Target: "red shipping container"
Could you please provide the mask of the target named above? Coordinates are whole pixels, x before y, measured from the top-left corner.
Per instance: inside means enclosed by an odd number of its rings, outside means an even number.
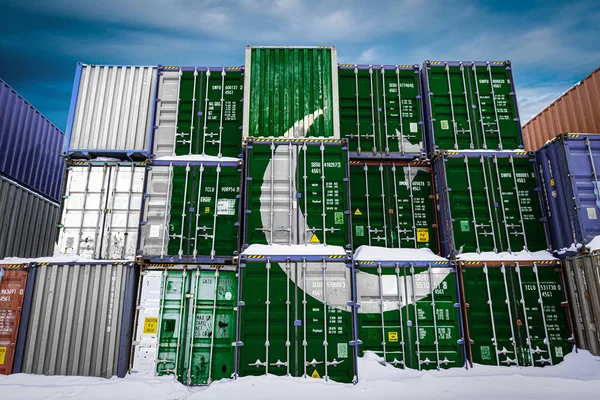
[[[26,269],[26,264],[0,264],[0,370],[0,374],[10,374],[12,369],[20,320],[25,292],[28,273]]]

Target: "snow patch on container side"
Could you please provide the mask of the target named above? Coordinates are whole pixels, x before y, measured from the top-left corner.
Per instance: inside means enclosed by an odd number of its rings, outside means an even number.
[[[293,256],[300,255],[311,255],[318,256],[323,255],[327,256],[332,255],[345,255],[346,253],[345,249],[340,246],[317,244],[282,245],[276,244],[271,245],[253,244],[243,251],[242,255],[288,255]]]
[[[398,249],[372,246],[360,246],[356,251],[353,258],[357,261],[409,261],[413,260],[440,261],[449,261],[446,259],[436,255],[429,249],[425,248],[418,249],[402,248],[396,248]]]
[[[193,155],[173,156],[164,156],[155,158],[154,160],[167,161],[174,161],[172,162],[180,161],[203,162],[215,161],[218,162],[238,162],[240,158],[228,157],[222,157],[206,155],[197,155],[191,154]]]
[[[530,261],[553,260],[558,260],[549,252],[544,250],[535,252],[524,251],[511,253],[505,252],[498,253],[492,252],[470,253],[463,253],[456,256],[457,260],[464,261],[505,261],[509,262],[514,261]]]
[[[52,257],[47,257],[30,258],[8,257],[0,260],[0,263],[12,264],[33,263],[39,263],[44,262],[54,264],[81,263],[102,263],[109,264],[119,262],[133,261],[133,259],[125,260],[98,260],[82,257],[75,255],[69,255],[58,252],[58,246],[56,246]]]

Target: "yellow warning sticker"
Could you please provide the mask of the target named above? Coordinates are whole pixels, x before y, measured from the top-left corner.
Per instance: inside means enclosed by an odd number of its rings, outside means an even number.
[[[553,177],[550,181],[551,186],[555,186],[555,180]]]
[[[398,332],[388,332],[388,341],[391,342],[398,342]]]
[[[157,333],[158,323],[158,318],[156,317],[146,317],[144,320],[144,328],[143,333],[148,334],[153,334]]]
[[[362,215],[362,212],[357,208],[354,214],[355,215]]]
[[[7,347],[0,347],[0,365],[4,364],[5,363],[5,359],[7,351]]]
[[[205,207],[205,213],[210,213],[210,209],[212,208],[208,207]]]
[[[429,233],[428,228],[417,228],[417,242],[429,242]]]
[[[315,369],[312,374],[311,377],[314,378],[319,379],[321,378],[317,370]]]
[[[313,234],[310,240],[310,243],[320,243],[320,241],[316,234]]]

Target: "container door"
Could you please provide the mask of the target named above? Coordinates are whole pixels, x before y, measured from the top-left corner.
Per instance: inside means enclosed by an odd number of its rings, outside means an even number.
[[[517,335],[517,304],[513,294],[511,274],[508,267],[486,267],[480,268],[465,268],[462,273],[463,289],[465,294],[466,322],[469,336],[472,342],[469,347],[469,357],[473,363],[500,366],[522,365],[520,354],[520,346]]]
[[[423,147],[423,130],[419,85],[419,75],[417,70],[397,67],[393,69],[377,69],[381,84],[379,89],[381,93],[380,118],[380,125],[382,130],[378,147],[380,152],[387,154],[391,153],[410,154],[421,154]]]
[[[154,373],[157,369],[157,357],[159,322],[161,315],[161,291],[164,277],[162,271],[146,271],[142,273],[142,280],[138,302],[138,310],[136,331],[134,345],[133,364],[131,370],[133,372],[139,372]]]
[[[243,75],[240,67],[228,67],[224,68],[208,68],[204,70],[187,71],[181,72],[181,78],[179,90],[179,104],[177,116],[177,135],[175,151],[177,155],[203,154],[221,157],[238,157],[241,151],[241,140],[243,85]]]
[[[183,373],[183,382],[187,381],[188,385],[204,385],[223,378],[231,378],[234,373],[234,353],[235,349],[231,344],[235,342],[236,330],[236,315],[234,310],[237,305],[237,280],[235,272],[221,272],[217,268],[213,271],[198,270],[190,273],[190,291],[192,295],[187,303],[189,317],[187,326],[186,351]]]
[[[473,108],[475,112],[476,127],[478,134],[479,148],[494,150],[509,150],[523,148],[520,125],[511,77],[511,68],[504,65],[494,66],[490,62],[486,65],[478,66],[473,65],[469,66],[471,81],[471,90],[473,94]]]
[[[572,345],[569,341],[570,333],[568,318],[568,311],[566,307],[561,278],[561,270],[554,267],[521,267],[513,268],[513,277],[515,277],[515,296],[519,301],[519,317],[522,322],[519,329],[522,345],[523,365],[543,366],[556,364],[562,361],[565,355],[572,350]]]
[[[121,166],[117,164],[112,169],[110,178],[108,199],[107,200],[105,228],[102,234],[102,250],[100,256],[103,259],[117,260],[135,257],[137,247],[137,241],[142,197],[144,185],[145,168],[132,165]]]
[[[429,96],[429,102],[431,122],[434,137],[433,150],[438,149],[448,150],[469,149],[479,148],[475,130],[476,121],[471,111],[472,98],[469,89],[469,69],[461,64],[460,66],[433,66],[428,68]]]
[[[447,193],[449,204],[444,204],[440,207],[450,207],[453,220],[452,225],[452,233],[455,250],[466,252],[499,251],[499,244],[497,238],[497,226],[494,219],[495,203],[489,186],[490,178],[485,167],[485,161],[483,157],[475,158],[468,158],[465,154],[464,158],[449,158],[445,161],[446,181],[451,190]]]
[[[350,242],[348,226],[349,222],[348,216],[347,179],[347,152],[340,146],[304,146],[299,150],[296,177],[298,192],[302,194],[298,200],[299,220],[298,244],[319,243],[327,245],[348,246]]]
[[[107,165],[96,167],[89,165],[83,167],[72,167],[67,173],[67,181],[63,206],[63,213],[61,221],[61,233],[59,241],[60,251],[65,254],[78,255],[85,258],[94,259],[100,259],[102,234],[104,227],[104,216],[109,186],[111,168]]]
[[[457,293],[454,273],[448,268],[380,268],[361,269],[357,277],[357,289],[358,303],[362,306],[358,309],[359,327],[359,338],[363,343],[360,352],[362,356],[366,350],[373,351],[383,358],[385,362],[401,368],[434,369],[455,367],[463,364],[461,347],[458,343],[461,337],[457,304]]]
[[[339,69],[339,92],[340,114],[340,126],[341,136],[348,139],[350,152],[365,153],[374,153],[378,151],[376,144],[377,126],[376,122],[378,105],[378,96],[374,95],[377,87],[377,72],[373,72],[373,68],[363,69],[356,68],[352,69]]]
[[[327,244],[345,246],[349,244],[347,206],[347,164],[346,151],[341,145],[294,145],[289,143],[281,145],[267,144],[255,144],[248,150],[247,185],[246,244]]]
[[[498,222],[498,237],[502,251],[517,252],[523,250],[536,251],[549,249],[544,223],[540,222],[542,218],[540,199],[537,189],[537,183],[535,175],[534,165],[527,157],[518,157],[500,158],[493,156],[488,162],[493,190],[493,199],[496,204],[502,204],[502,207],[495,207],[495,217]]]
[[[392,226],[388,226],[388,203],[394,199],[386,198],[386,193],[389,197],[387,169],[381,163],[377,164],[358,163],[351,166],[351,190],[353,246],[356,248],[362,245],[389,247],[394,247],[391,232]]]
[[[351,309],[347,304],[351,300],[350,271],[343,263],[308,263],[304,262],[273,263],[248,263],[242,270],[242,300],[245,304],[241,314],[241,340],[244,344],[240,349],[239,370],[240,376],[272,374],[283,376],[300,376],[331,379],[342,382],[351,382],[354,375],[354,362],[349,344],[352,339],[352,322]]]
[[[157,371],[158,375],[175,375],[178,380],[185,382],[181,372],[183,368],[185,345],[185,336],[187,320],[186,305],[187,301],[189,272],[187,270],[179,271],[167,271],[163,271],[163,280],[161,298],[161,315],[159,321],[159,338],[157,364]]]
[[[15,270],[7,269],[5,265],[0,265],[0,374],[10,374],[12,371],[14,356],[22,308],[28,274],[26,270]]]

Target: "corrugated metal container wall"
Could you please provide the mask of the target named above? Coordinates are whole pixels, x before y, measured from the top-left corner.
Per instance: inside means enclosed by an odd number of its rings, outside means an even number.
[[[565,275],[569,297],[569,303],[573,317],[573,323],[577,341],[578,348],[588,350],[596,356],[600,355],[600,253],[596,252],[592,254],[570,258],[563,260]]]
[[[146,167],[146,163],[116,162],[69,162],[63,200],[59,239],[59,249],[61,253],[99,260],[118,260],[133,259],[136,254],[138,233]]]
[[[22,185],[55,201],[59,201],[64,163],[61,156],[64,140],[64,133],[42,115],[0,78],[0,174],[16,181]]]
[[[600,133],[600,67],[593,72],[562,95],[523,126],[523,132],[526,150],[534,151],[540,148],[548,141],[562,133],[574,132],[589,133]]]
[[[340,138],[339,119],[337,52],[335,47],[253,47],[247,46],[246,51],[244,92],[243,129],[243,137],[309,137]]]
[[[525,152],[454,152],[448,151],[434,160],[434,170],[442,256],[452,257],[459,252],[518,252],[522,250],[536,251],[549,249],[547,230],[543,218],[544,214],[541,204],[533,159]]]
[[[242,67],[162,67],[159,72],[153,151],[157,157],[195,154],[204,154],[214,156],[237,157],[241,154],[242,138],[243,85],[244,75]]]
[[[56,234],[56,229],[59,217],[59,205],[43,197],[24,188],[13,181],[0,177],[0,259],[7,257],[19,257],[28,258],[50,256],[53,250]]]
[[[26,268],[28,264],[0,264],[0,374],[11,374],[17,343],[17,338],[19,331],[19,325],[22,313],[23,302],[25,295],[26,286],[28,274]]]
[[[550,230],[550,236],[554,250],[568,249],[573,244],[589,244],[595,236],[600,235],[600,183],[597,172],[600,167],[600,135],[566,134],[558,137],[550,143],[544,146],[536,152],[538,174],[542,183],[542,189],[543,198],[547,212],[547,219]]]
[[[157,83],[157,67],[136,67],[102,66],[79,64],[77,68],[67,128],[67,153],[77,157],[114,156],[147,157],[151,151],[154,103]]]
[[[364,65],[340,64],[338,74],[340,113],[340,133],[342,138],[348,138],[351,155],[373,156],[412,159],[425,156],[423,115],[418,65],[384,65],[378,66]]]
[[[21,367],[19,372],[15,363],[15,372],[51,375],[68,375],[108,377],[116,375],[123,377],[126,373],[129,365],[134,313],[139,271],[133,263],[81,263],[61,264],[39,263],[30,267],[30,280],[34,269],[35,279],[33,291],[25,295],[31,297],[31,306]]]

